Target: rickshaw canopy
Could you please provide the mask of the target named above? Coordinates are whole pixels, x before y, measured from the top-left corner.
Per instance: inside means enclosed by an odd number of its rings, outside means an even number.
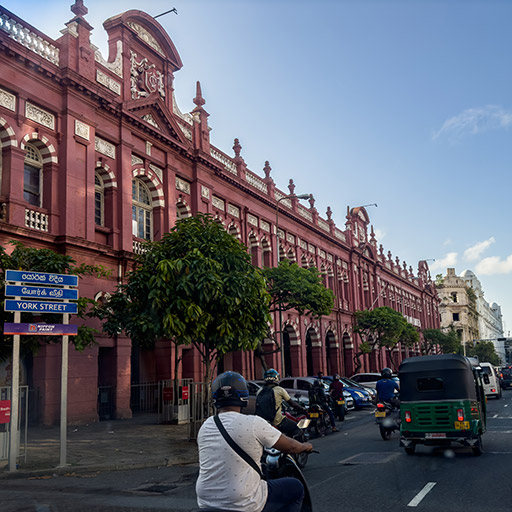
[[[412,357],[404,360],[399,367],[400,391],[400,398],[401,402],[414,401],[445,400],[478,400],[472,364],[467,357],[455,354],[443,354],[439,355]]]

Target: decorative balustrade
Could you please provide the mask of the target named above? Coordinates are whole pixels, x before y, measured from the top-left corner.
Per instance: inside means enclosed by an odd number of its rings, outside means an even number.
[[[48,232],[49,228],[49,219],[48,215],[38,211],[33,210],[25,209],[25,226],[29,228],[45,232]]]
[[[299,204],[298,211],[299,215],[305,218],[311,222],[313,222],[313,217],[310,211],[308,210],[304,207],[300,205]]]
[[[248,183],[256,188],[266,194],[268,194],[268,188],[264,181],[252,173],[248,171],[246,173],[246,180]]]
[[[145,243],[138,240],[133,240],[133,253],[136,254],[140,255],[145,253],[147,250],[147,246],[146,248]]]
[[[10,18],[5,14],[0,14],[0,29],[9,34],[10,37],[25,47],[44,58],[55,65],[59,65],[59,49],[48,41],[31,31],[26,27]]]
[[[220,162],[224,165],[227,171],[235,175],[239,175],[238,174],[235,163],[228,157],[217,150],[213,148],[210,148],[210,152],[211,156]]]
[[[318,224],[320,228],[327,232],[330,232],[330,228],[329,224],[325,221],[321,219],[318,219]]]
[[[287,196],[276,189],[275,192],[275,197],[276,201],[279,201],[281,205],[282,204],[291,209],[292,207],[292,203],[290,199],[283,199]]]

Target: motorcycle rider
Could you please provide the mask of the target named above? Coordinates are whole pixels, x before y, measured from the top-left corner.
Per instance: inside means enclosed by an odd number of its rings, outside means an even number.
[[[400,407],[400,403],[399,399],[395,395],[395,389],[398,393],[399,389],[399,386],[397,382],[392,379],[392,372],[390,368],[384,368],[381,372],[381,378],[376,384],[376,388],[379,400],[390,403],[394,407],[398,409]]]
[[[309,392],[310,404],[316,404],[320,406],[326,412],[327,412],[330,418],[332,427],[332,432],[337,432],[338,430],[336,427],[335,418],[332,410],[330,406],[330,397],[327,393],[322,379],[323,375],[323,372],[318,372],[318,378],[314,382]]]
[[[236,510],[243,510],[247,512],[269,512],[280,510],[299,512],[301,508],[304,494],[304,486],[298,479],[286,477],[268,481],[261,479],[258,473],[229,446],[214,421],[214,417],[210,416],[199,429],[198,440],[200,470],[196,485],[197,502],[200,508],[212,508]],[[259,465],[265,447],[272,447],[286,453],[312,452],[313,446],[309,443],[301,443],[282,434],[265,420],[257,416],[241,414],[241,409],[247,405],[249,396],[246,381],[239,373],[228,371],[219,375],[212,383],[212,395],[218,416],[230,437]]]
[[[339,374],[335,374],[329,388],[329,392],[334,403],[333,405],[334,413],[340,420],[344,419],[344,405],[338,405],[338,400],[344,400],[343,390],[344,388],[343,384],[340,380]]]
[[[274,394],[276,412],[271,424],[288,436],[293,437],[298,433],[299,429],[296,422],[286,417],[282,412],[282,405],[284,401],[293,409],[303,414],[307,414],[307,409],[292,399],[286,390],[279,385],[280,375],[275,369],[271,368],[264,372],[264,388],[271,388]],[[258,394],[262,392],[264,390],[260,390]]]

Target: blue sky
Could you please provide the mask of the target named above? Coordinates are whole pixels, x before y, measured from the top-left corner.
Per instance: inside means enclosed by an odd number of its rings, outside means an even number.
[[[512,68],[510,64],[512,2],[493,0],[436,1],[402,0],[198,0],[150,1],[142,4],[145,11],[153,16],[175,7],[179,12],[159,18],[182,58],[184,68],[175,74],[176,98],[182,111],[192,110],[196,79],[201,82],[214,145],[231,155],[234,137],[240,138],[243,156],[250,169],[262,175],[265,160],[269,160],[276,185],[284,191],[290,178],[294,179],[297,193],[313,193],[321,216],[330,205],[337,226],[343,226],[347,206],[378,203],[367,211],[384,247],[416,270],[418,260],[436,258],[430,263],[432,276],[454,266],[458,274],[469,267],[480,278],[487,301],[501,304],[507,331],[512,329],[512,250],[509,207],[511,193],[512,145]],[[65,22],[73,16],[69,9],[72,1],[52,0],[45,2],[6,0],[1,4],[53,38],[58,38]],[[106,18],[129,9],[141,9],[141,3],[130,0],[85,0],[88,21],[94,28],[92,40],[106,54],[106,35],[101,24]]]

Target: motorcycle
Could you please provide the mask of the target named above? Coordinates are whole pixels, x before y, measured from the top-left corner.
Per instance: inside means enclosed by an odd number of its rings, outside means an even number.
[[[383,440],[390,440],[393,432],[400,430],[400,425],[401,421],[400,416],[400,409],[389,402],[383,401],[379,401],[376,405],[375,416],[376,422],[379,427],[380,434]]]
[[[298,416],[294,416],[289,410],[283,408],[286,417],[291,420],[297,423],[298,430],[292,437],[296,440],[303,443],[308,442],[310,437],[308,432],[308,428],[311,422],[305,415]],[[300,469],[304,468],[308,460],[309,453],[305,452],[303,452],[296,454],[292,454],[292,455]]]
[[[268,480],[286,477],[291,477],[299,479],[304,487],[304,497],[301,509],[301,512],[313,512],[311,497],[307,483],[301,470],[292,456],[283,453],[273,448],[268,449],[265,449],[263,465],[262,463],[264,473]]]
[[[313,432],[318,437],[323,436],[332,428],[331,421],[329,415],[319,404],[313,404],[308,407],[307,412],[307,417],[311,422],[309,428],[309,433]]]
[[[338,418],[339,421],[344,421],[345,419],[345,400],[343,396],[340,397],[336,399],[332,398],[334,416]]]

